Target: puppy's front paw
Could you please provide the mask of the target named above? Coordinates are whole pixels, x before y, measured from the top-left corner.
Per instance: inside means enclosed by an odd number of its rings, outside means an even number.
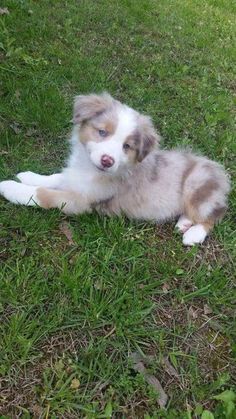
[[[16,204],[20,204],[34,206],[37,204],[37,199],[36,192],[37,188],[33,186],[30,186],[26,185],[13,181],[9,180],[11,181],[4,181],[0,182],[0,194],[6,198],[9,201]]]
[[[183,236],[183,244],[187,246],[192,246],[199,243],[203,243],[207,235],[207,233],[205,229],[202,224],[198,224],[193,226],[186,231]]]
[[[4,181],[0,182],[0,195],[4,196],[6,199],[10,199],[8,197],[14,189],[15,183],[17,182],[9,180],[11,181]]]
[[[16,176],[23,184],[32,186],[36,186],[39,184],[37,183],[39,175],[30,171],[25,171],[27,172],[21,172],[16,175]]]

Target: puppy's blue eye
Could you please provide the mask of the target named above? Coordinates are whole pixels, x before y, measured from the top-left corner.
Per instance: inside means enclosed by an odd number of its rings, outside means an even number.
[[[106,137],[108,134],[109,133],[105,130],[99,129],[101,130],[98,130],[100,136],[102,137]]]

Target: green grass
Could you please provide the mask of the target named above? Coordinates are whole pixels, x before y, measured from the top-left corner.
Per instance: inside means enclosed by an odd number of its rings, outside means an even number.
[[[235,256],[236,237],[235,232],[236,199],[234,184],[228,214],[204,245],[190,249],[183,248],[180,237],[173,231],[174,223],[159,226],[91,215],[69,218],[58,212],[15,206],[1,199],[0,204],[0,413],[2,418],[30,417],[41,418],[200,418],[203,410],[210,410],[218,419],[236,416],[226,416],[224,404],[213,397],[227,389],[235,390],[236,325]],[[10,14],[0,15],[0,107],[1,151],[0,179],[13,178],[18,171],[31,170],[42,173],[52,173],[62,166],[67,154],[67,137],[69,132],[73,96],[78,93],[107,91],[139,110],[151,115],[163,138],[163,147],[189,146],[223,163],[233,178],[235,174],[236,139],[234,133],[235,79],[235,3],[231,0],[181,0],[59,1],[7,0],[3,2]],[[168,397],[166,411],[159,409],[158,396],[142,375],[134,370],[130,357],[132,352],[138,352],[151,359],[147,368],[158,378]],[[66,221],[73,233],[74,244],[70,245],[60,227]],[[167,356],[178,375],[171,374],[163,361]]]

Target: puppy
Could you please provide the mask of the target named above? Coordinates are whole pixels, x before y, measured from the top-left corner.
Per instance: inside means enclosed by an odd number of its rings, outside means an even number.
[[[158,222],[179,217],[176,227],[183,233],[183,244],[188,245],[202,243],[211,229],[223,216],[227,207],[227,197],[230,188],[228,177],[220,165],[203,157],[181,150],[166,151],[158,149],[159,138],[149,117],[142,115],[126,105],[119,102],[106,93],[99,95],[80,95],[75,98],[73,119],[74,125],[71,140],[71,152],[66,166],[61,173],[46,176],[28,172],[19,173],[17,177],[21,183],[13,181],[4,181],[0,183],[0,194],[13,203],[46,208],[58,208],[67,214],[78,214],[94,210],[111,215],[125,214],[127,217],[144,220],[152,220]]]

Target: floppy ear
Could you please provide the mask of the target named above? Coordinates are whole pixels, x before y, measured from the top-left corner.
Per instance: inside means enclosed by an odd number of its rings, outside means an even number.
[[[86,95],[82,95],[76,96],[74,102],[73,123],[78,124],[95,116],[103,112],[113,103],[114,99],[107,93],[103,93],[100,95],[94,94]]]
[[[155,145],[159,144],[160,138],[158,134],[157,134],[150,118],[146,116],[140,115],[139,120],[139,128],[138,128],[140,139],[137,158],[138,162],[140,162],[154,149]]]

